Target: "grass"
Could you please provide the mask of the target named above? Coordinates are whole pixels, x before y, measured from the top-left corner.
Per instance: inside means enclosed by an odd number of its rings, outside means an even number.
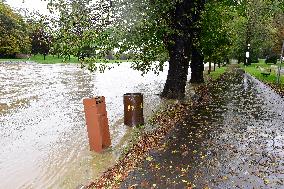
[[[280,64],[281,63],[273,64],[266,64],[265,65],[264,60],[260,60],[260,62],[258,63],[252,63],[251,65],[247,66],[241,65],[241,66],[245,71],[259,80],[265,83],[274,84],[274,85],[277,84],[277,69],[276,71],[273,67],[277,68]],[[272,70],[269,76],[264,76],[260,73],[264,72],[259,69],[261,68],[268,69],[272,69]],[[280,77],[280,82],[283,87],[284,84],[284,77],[282,74]],[[282,66],[283,68],[283,65]]]
[[[209,70],[206,70],[205,76],[206,80],[210,78],[211,80],[215,80],[219,78],[220,76],[226,72],[227,68],[228,67],[222,66],[219,68],[217,65],[214,72],[213,67],[210,73],[209,75],[207,71]]]
[[[63,58],[59,58],[56,56],[54,56],[50,55],[46,56],[46,60],[43,59],[45,58],[41,55],[35,55],[30,58],[30,62],[31,61],[43,64],[48,64],[63,63],[64,61],[64,59]],[[66,60],[66,63],[79,63],[78,59],[75,57],[71,56],[70,59],[71,60]]]
[[[68,58],[65,62],[63,58],[58,58],[57,56],[49,55],[46,56],[46,60],[44,60],[44,56],[42,55],[35,55],[27,59],[0,59],[0,61],[4,62],[7,61],[13,61],[11,62],[20,61],[31,61],[42,64],[49,64],[64,63],[62,62],[69,63],[80,63],[80,61],[78,61],[78,58],[73,56],[70,57],[70,61]],[[113,63],[117,63],[128,62],[132,60],[112,60],[98,59],[94,61],[96,62],[100,62]]]

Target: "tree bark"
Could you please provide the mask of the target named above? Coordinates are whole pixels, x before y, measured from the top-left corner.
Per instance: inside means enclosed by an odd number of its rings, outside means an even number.
[[[175,99],[178,98],[183,98],[185,95],[185,89],[187,78],[190,57],[193,56],[192,71],[192,82],[199,83],[204,82],[203,75],[204,68],[203,61],[203,56],[196,46],[196,50],[193,55],[191,52],[192,45],[195,41],[199,41],[200,33],[201,32],[199,22],[201,13],[204,7],[205,0],[184,0],[177,3],[174,11],[169,14],[172,22],[170,26],[175,33],[170,36],[166,36],[167,40],[165,40],[165,44],[168,50],[170,59],[169,62],[169,67],[167,79],[163,91],[161,95],[163,97]],[[197,38],[194,42],[192,38]]]
[[[189,51],[188,50],[187,44],[185,42],[182,38],[183,37],[176,37],[175,43],[169,50],[170,59],[169,62],[169,68],[166,82],[162,93],[161,96],[166,98],[173,99],[180,99],[184,97],[185,95],[185,88],[187,80],[188,71],[189,65],[189,56],[185,53]]]
[[[191,54],[191,47],[192,37],[191,33],[192,25],[193,20],[189,18],[194,14],[194,9],[195,3],[191,0],[185,0],[177,3],[174,11],[169,13],[172,21],[173,21],[170,26],[173,29],[174,33],[169,36],[165,36],[165,40],[164,42],[168,50],[170,59],[169,62],[169,68],[166,82],[161,96],[166,98],[175,99],[179,99],[185,97],[185,88],[187,81],[188,70],[189,66],[189,62]]]
[[[204,62],[204,57],[199,50],[195,47],[193,47],[192,50],[192,55],[190,67],[191,67],[191,78],[190,82],[193,83],[200,83],[204,82],[203,72],[204,70],[204,65],[203,60]]]
[[[204,69],[204,65],[203,60],[204,62],[204,57],[201,51],[201,49],[199,45],[200,44],[201,32],[201,28],[200,23],[198,23],[201,17],[201,13],[204,8],[205,2],[205,0],[199,0],[195,2],[195,10],[193,13],[192,18],[194,26],[193,27],[191,31],[192,39],[192,45],[193,43],[192,51],[192,55],[190,67],[191,67],[191,78],[190,82],[193,83],[203,83],[204,81],[203,73]]]

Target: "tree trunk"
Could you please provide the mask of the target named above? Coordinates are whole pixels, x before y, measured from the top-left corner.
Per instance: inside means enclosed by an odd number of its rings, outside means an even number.
[[[208,74],[212,73],[211,72],[211,68],[212,70],[211,65],[211,61],[209,61],[209,65]]]
[[[169,64],[169,68],[166,82],[162,93],[161,96],[166,98],[173,99],[179,99],[184,97],[185,95],[185,88],[187,80],[188,71],[189,65],[189,57],[188,52],[190,52],[188,48],[189,48],[183,38],[179,36],[176,36],[175,43],[172,47],[169,47],[169,53],[170,57]]]
[[[46,55],[44,53],[44,60],[46,60]]]
[[[177,99],[185,97],[185,88],[187,81],[188,70],[189,66],[189,62],[191,54],[192,34],[192,27],[194,20],[190,19],[195,12],[195,8],[196,4],[190,0],[184,0],[186,1],[181,1],[177,3],[174,11],[170,12],[170,20],[172,20],[171,27],[175,33],[169,36],[165,36],[164,42],[166,46],[169,53],[170,60],[169,61],[169,68],[166,83],[163,90],[161,96],[166,98]]]
[[[214,61],[214,71],[216,71],[216,65]]]
[[[226,58],[226,65],[230,64],[230,62],[229,58]]]
[[[193,48],[192,46],[192,54],[190,68],[191,66],[191,78],[190,82],[193,83],[203,83],[204,81],[203,73],[204,71],[204,65],[203,60],[204,62],[204,57],[198,44],[200,44],[201,36],[201,27],[199,22],[201,18],[201,14],[205,4],[205,0],[198,0],[193,2],[195,2],[195,11],[193,12],[192,19],[194,24],[192,29],[191,31]]]
[[[203,72],[204,70],[204,65],[203,60],[204,62],[204,57],[199,50],[198,51],[196,47],[193,47],[192,50],[192,55],[190,67],[191,67],[191,78],[190,82],[193,83],[200,83],[204,82]]]

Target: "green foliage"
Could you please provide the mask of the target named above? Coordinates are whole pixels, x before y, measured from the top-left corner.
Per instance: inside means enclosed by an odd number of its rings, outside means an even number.
[[[264,56],[267,49],[271,49],[275,44],[275,36],[276,32],[275,28],[272,23],[276,13],[280,10],[278,6],[280,1],[256,0],[247,0],[245,1],[240,1],[239,7],[237,5],[236,11],[234,17],[231,22],[232,33],[231,37],[232,41],[231,56],[235,58],[239,58],[244,59],[246,50],[248,43],[251,47],[251,57],[255,58]]]
[[[162,66],[165,61],[167,61],[169,56],[167,51],[165,42],[168,43],[173,43],[167,38],[175,31],[169,26],[172,21],[170,18],[170,13],[173,9],[176,2],[174,1],[146,1],[148,0],[140,1],[124,0],[122,1],[115,1],[114,12],[123,12],[120,16],[115,19],[116,24],[114,29],[116,36],[120,43],[114,44],[120,49],[120,53],[130,51],[134,54],[133,58],[136,64],[133,65],[133,68],[145,72],[152,70],[162,70]],[[158,61],[157,67],[151,67],[152,63]]]
[[[233,17],[234,13],[233,7],[229,6],[226,1],[209,1],[206,5],[202,17],[201,21],[202,35],[200,43],[201,43],[202,50],[204,54],[207,61],[219,62],[228,56],[229,51],[232,42],[230,36],[231,38],[232,29],[229,24]]]
[[[10,56],[20,52],[25,53],[29,52],[30,48],[30,41],[28,33],[28,27],[27,25],[21,16],[13,11],[9,6],[2,2],[0,2],[0,56]]]
[[[31,41],[32,47],[32,51],[31,49],[32,54],[39,54],[37,53],[44,55],[44,56],[48,54],[50,49],[51,41],[51,39],[49,35],[41,28],[33,32],[32,37],[32,43]]]
[[[239,1],[227,0],[217,1],[211,0],[213,1],[207,1],[204,12],[203,12],[201,25],[202,29],[201,45],[206,59],[209,61],[218,62],[227,57],[236,58],[244,61],[245,53],[247,50],[247,45],[251,44],[250,56],[253,60],[257,60],[258,57],[264,57],[270,51],[275,49],[275,45],[277,45],[277,51],[279,51],[281,44],[280,39],[283,31],[283,27],[280,27],[282,22],[283,11],[279,8],[282,1],[274,0],[271,1],[267,0],[245,0]],[[276,38],[276,34],[278,34],[278,39]],[[278,21],[274,24],[277,19]]]
[[[93,62],[97,59],[102,58],[110,51],[108,39],[110,39],[111,32],[108,27],[110,20],[110,11],[109,13],[110,2],[102,1],[82,0],[67,1],[69,0],[55,0],[50,2],[48,6],[51,12],[58,14],[58,17],[52,18],[49,22],[53,24],[53,44],[50,51],[54,54],[58,54],[66,59],[72,55],[80,58],[81,62]],[[96,68],[93,64],[89,64],[89,70],[95,70]]]
[[[54,0],[49,3],[50,10],[59,15],[50,21],[53,25],[53,43],[51,50],[53,54],[59,54],[67,59],[71,55],[79,57],[81,62],[89,63],[88,67],[91,71],[96,69],[95,60],[101,59],[117,48],[119,52],[112,54],[116,60],[120,55],[131,53],[131,57],[135,63],[132,68],[146,72],[151,70],[158,71],[162,70],[164,62],[168,61],[170,56],[169,47],[174,45],[174,37],[182,37],[186,43],[193,43],[202,49],[202,53],[204,54],[207,61],[220,62],[229,57],[238,58],[244,58],[248,42],[251,46],[251,55],[255,59],[260,56],[264,56],[265,50],[273,48],[275,44],[275,34],[279,33],[273,22],[283,3],[281,0],[225,0],[219,1],[211,0],[207,1],[202,15],[201,19],[196,18],[195,14],[202,1],[191,1],[193,7],[179,14],[178,13],[184,4],[184,0],[119,0],[105,1],[101,0],[97,1],[86,0],[82,1],[76,0],[72,1],[66,0]],[[194,32],[198,32],[201,27],[201,40],[190,41]],[[157,63],[154,67],[153,62]]]
[[[196,28],[193,24],[193,15],[195,11],[194,6],[198,6],[201,2],[196,0],[191,2],[176,0],[157,0],[153,1],[145,0],[114,0],[109,3],[102,1],[78,1],[52,0],[49,6],[54,12],[59,12],[59,19],[54,21],[57,29],[54,36],[55,41],[53,51],[57,51],[62,55],[71,55],[78,56],[82,54],[82,50],[86,47],[92,52],[87,55],[87,61],[85,55],[81,60],[86,62],[103,57],[110,51],[115,49],[119,50],[117,56],[131,52],[134,61],[133,68],[145,72],[152,70],[159,71],[163,68],[163,63],[169,60],[168,46],[173,46],[174,38],[181,36],[189,42],[191,28]],[[190,9],[182,8],[184,4],[191,7]],[[90,64],[89,69],[95,69],[96,67]],[[158,62],[157,66],[152,67],[154,62]]]

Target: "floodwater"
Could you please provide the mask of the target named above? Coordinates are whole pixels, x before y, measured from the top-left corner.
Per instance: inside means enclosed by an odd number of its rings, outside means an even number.
[[[103,73],[91,73],[87,70],[82,69],[75,65],[61,64],[47,65],[21,62],[23,63],[0,63],[0,171],[0,188],[10,189],[21,188],[75,188],[81,184],[86,184],[95,178],[104,170],[115,162],[119,156],[119,148],[125,144],[127,136],[132,130],[123,124],[123,94],[131,92],[140,92],[144,94],[145,116],[150,116],[152,111],[156,110],[161,101],[157,94],[161,92],[166,79],[167,69],[158,76],[152,72],[142,77],[140,72],[132,70],[129,63],[125,63]],[[91,96],[102,95],[106,97],[107,108],[112,142],[112,147],[102,154],[97,154],[89,151],[89,147],[87,135],[82,100]]]

